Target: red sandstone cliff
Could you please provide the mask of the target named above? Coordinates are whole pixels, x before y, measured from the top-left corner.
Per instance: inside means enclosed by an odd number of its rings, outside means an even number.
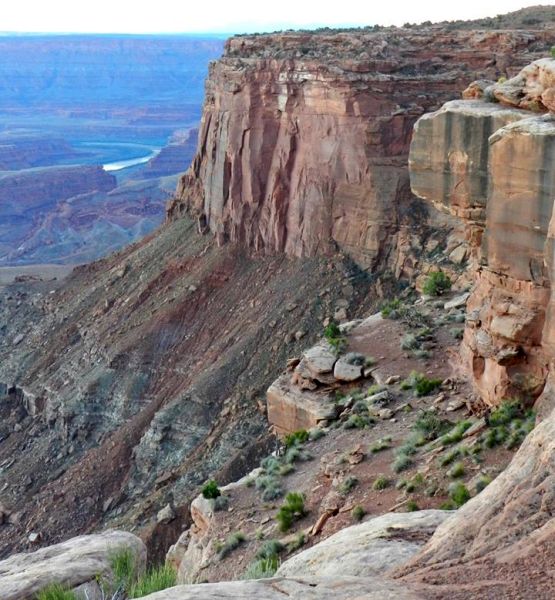
[[[265,253],[282,252],[299,257],[330,253],[338,248],[347,252],[364,266],[373,266],[393,248],[411,195],[406,165],[413,124],[424,113],[459,95],[459,89],[475,78],[515,74],[519,67],[545,52],[550,36],[544,29],[535,33],[508,31],[449,31],[433,29],[321,34],[290,33],[229,39],[223,58],[211,65],[196,157],[178,187],[177,198],[167,207],[170,220],[186,210],[197,214],[221,242],[231,240]]]

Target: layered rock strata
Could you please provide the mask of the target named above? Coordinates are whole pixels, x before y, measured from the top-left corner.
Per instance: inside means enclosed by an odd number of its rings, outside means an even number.
[[[336,248],[349,252],[360,264],[371,267],[394,251],[398,232],[412,215],[404,206],[411,200],[406,163],[413,124],[421,114],[458,95],[461,82],[513,73],[546,44],[547,33],[452,31],[433,28],[387,32],[363,31],[339,34],[313,34],[293,33],[233,38],[227,44],[223,58],[211,65],[196,157],[178,187],[177,198],[167,207],[170,220],[187,210],[197,214],[202,225],[216,234],[221,242],[229,239],[264,253],[281,252],[297,256],[332,253]]]
[[[465,229],[468,252],[474,256],[475,286],[468,302],[467,324],[462,349],[465,366],[482,398],[494,405],[504,398],[516,396],[532,402],[542,391],[548,371],[551,316],[545,322],[551,287],[549,230],[552,217],[555,188],[555,170],[553,166],[555,147],[555,121],[552,116],[509,108],[479,100],[465,100],[449,103],[440,110],[422,118],[416,125],[410,158],[411,179],[414,193],[461,220]],[[545,73],[547,63],[555,64],[555,60],[539,61]],[[514,80],[529,81],[521,74]]]

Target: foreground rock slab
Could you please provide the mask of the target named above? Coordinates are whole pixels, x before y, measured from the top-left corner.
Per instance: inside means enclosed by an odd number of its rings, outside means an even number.
[[[270,579],[251,581],[240,581],[178,586],[146,596],[143,600],[245,600],[249,599],[264,600],[332,600],[422,600],[425,598],[406,586],[382,579],[349,577],[317,578],[307,577],[290,579],[277,577]]]
[[[342,530],[316,545],[296,555],[283,563],[277,572],[278,575],[290,577],[299,576],[337,577],[346,576],[366,577],[379,575],[407,561],[417,553],[432,535],[436,528],[452,515],[449,511],[427,510],[413,513],[390,513]]]
[[[111,530],[99,534],[76,537],[65,542],[44,548],[28,554],[16,554],[5,560],[0,562],[0,599],[5,600],[35,600],[37,593],[52,584],[59,583],[72,589],[95,580],[98,576],[110,578],[112,573],[110,564],[111,556],[121,550],[129,549],[134,555],[139,569],[143,569],[146,562],[146,549],[142,541],[133,534]]]

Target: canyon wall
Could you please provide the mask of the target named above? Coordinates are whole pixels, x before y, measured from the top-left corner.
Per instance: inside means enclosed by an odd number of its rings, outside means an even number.
[[[481,397],[492,405],[513,396],[533,402],[543,390],[552,353],[552,316],[548,310],[552,278],[550,233],[555,185],[555,122],[540,99],[550,97],[555,69],[555,60],[542,59],[508,82],[484,87],[482,99],[463,100],[448,103],[440,110],[424,117],[416,124],[410,157],[412,190],[438,209],[460,219],[466,233],[465,242],[473,259],[474,287],[467,306],[467,323],[461,351],[464,365]],[[477,87],[473,85],[466,94],[475,96]],[[536,112],[519,108],[534,106]]]
[[[283,252],[295,256],[327,255],[338,249],[347,252],[366,268],[393,254],[399,232],[413,215],[406,163],[413,125],[420,115],[459,95],[461,84],[479,78],[513,74],[532,58],[543,55],[549,35],[545,31],[529,32],[507,31],[448,31],[438,28],[376,32],[363,30],[355,33],[293,33],[239,37],[228,40],[223,58],[212,64],[206,86],[206,96],[196,157],[178,187],[177,198],[167,207],[170,220],[185,211],[193,212],[222,241],[231,240],[263,253]]]

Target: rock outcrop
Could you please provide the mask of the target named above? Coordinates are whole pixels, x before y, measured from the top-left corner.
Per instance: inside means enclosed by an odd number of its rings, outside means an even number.
[[[373,266],[394,252],[398,233],[408,217],[405,205],[411,200],[406,163],[413,123],[425,112],[458,95],[461,83],[480,77],[496,78],[501,74],[512,74],[540,49],[546,49],[547,32],[474,31],[446,31],[436,28],[416,30],[370,31],[336,34],[289,33],[232,38],[227,44],[223,58],[211,66],[196,158],[179,185],[177,196],[167,209],[170,220],[185,211],[191,211],[223,241],[230,240],[264,253],[282,252],[296,256],[332,253],[337,248],[350,253],[362,266]]]
[[[132,534],[119,531],[107,531],[100,534],[82,536],[26,554],[15,554],[8,559],[0,562],[0,597],[4,600],[34,600],[39,592],[53,584],[59,584],[72,589],[79,588],[84,589],[87,585],[87,592],[94,597],[99,578],[104,578],[109,582],[113,576],[111,562],[114,555],[121,551],[130,551],[134,558],[134,562],[139,573],[146,567],[146,549],[142,541]]]
[[[555,171],[552,166],[555,146],[555,121],[550,115],[536,116],[533,112],[509,108],[479,100],[464,100],[449,103],[440,110],[422,118],[416,125],[410,158],[411,179],[415,193],[460,220],[466,233],[465,243],[474,260],[471,268],[476,271],[474,289],[468,301],[467,323],[462,352],[465,366],[482,398],[492,405],[504,398],[517,396],[532,402],[541,393],[547,376],[549,352],[543,346],[543,339],[550,336],[550,324],[545,325],[551,282],[548,266],[550,262],[548,239],[555,188]],[[542,64],[541,73],[546,73],[547,65],[555,62],[548,59],[534,64],[535,73]],[[525,68],[515,81],[529,81],[530,68]],[[548,84],[543,82],[536,91],[539,95]],[[490,87],[497,89],[507,84],[498,84]]]
[[[325,540],[285,561],[275,575],[287,577],[313,576],[335,578],[343,576],[370,577],[380,576],[392,569],[405,563],[419,551],[439,525],[451,515],[450,511],[430,510],[411,513],[389,513],[369,520],[364,523],[345,528]]]

